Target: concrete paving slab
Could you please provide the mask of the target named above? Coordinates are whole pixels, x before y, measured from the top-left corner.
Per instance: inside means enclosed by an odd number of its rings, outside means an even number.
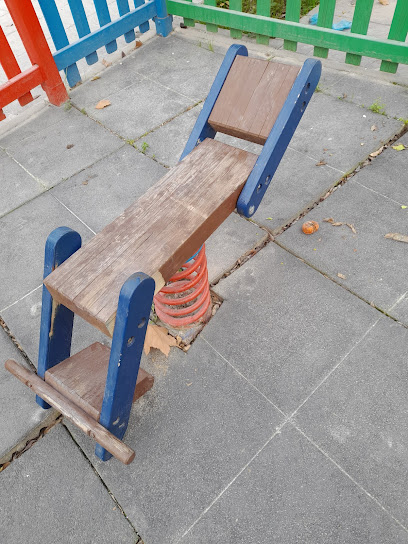
[[[384,544],[391,542],[401,544],[407,541],[407,532],[319,451],[302,435],[289,426],[285,426],[259,454],[225,492],[197,522],[182,540],[183,544],[205,544],[209,542],[233,542],[237,544],[252,542],[259,544],[281,544],[303,542],[318,544],[337,542],[344,544],[365,544],[369,542]]]
[[[50,192],[85,222],[96,233],[119,215],[167,172],[167,169],[135,149],[130,145],[125,145],[118,150],[60,184]]]
[[[84,243],[92,233],[87,227],[65,208],[50,194],[46,193],[25,204],[13,212],[0,219],[0,243],[2,250],[2,257],[0,263],[1,288],[0,293],[0,311],[1,315],[4,309],[40,285],[42,281],[44,260],[44,250],[46,239],[53,229],[60,226],[67,226],[76,230],[81,234]]]
[[[295,410],[362,336],[377,318],[378,312],[273,243],[270,243],[240,268],[216,286],[215,291],[224,299],[224,303],[201,334],[210,345],[235,367],[269,399],[287,414]]]
[[[408,106],[408,88],[400,85],[392,84],[391,82],[374,80],[373,78],[368,78],[362,74],[349,73],[340,78],[335,79],[331,82],[323,81],[320,85],[324,91],[337,98],[343,99],[364,107],[365,109],[374,108],[378,105],[383,110],[387,116],[399,118],[407,118]]]
[[[282,420],[282,415],[205,342],[198,338],[186,354],[174,348],[168,358],[157,356],[153,359],[143,357],[141,365],[155,376],[154,388],[134,404],[125,442],[136,451],[136,461],[124,470],[118,470],[118,461],[101,462],[93,455],[94,445],[85,434],[75,430],[75,437],[144,540],[145,544],[158,544],[177,541],[184,532],[262,446],[274,432],[277,424]]]
[[[105,127],[119,135],[125,139],[134,140],[181,113],[194,104],[193,100],[180,93],[174,91],[163,85],[144,76],[140,75],[134,78],[133,84],[113,94],[107,93],[99,98],[110,100],[111,105],[101,110],[96,110],[93,104],[86,110],[90,117],[95,119]],[[145,104],[153,104],[148,109]]]
[[[43,186],[34,179],[9,156],[4,151],[0,150],[0,174],[1,184],[0,217],[8,213],[22,204],[38,195],[45,190]]]
[[[40,330],[42,286],[2,312],[2,317],[12,333],[17,339],[19,343],[35,367],[37,367]],[[110,346],[110,338],[104,335],[78,316],[75,316],[72,343],[72,354],[76,353],[97,341]]]
[[[214,283],[218,281],[226,271],[230,270],[235,264],[239,258],[253,249],[263,244],[269,237],[267,233],[256,225],[234,213],[227,218],[227,219],[210,237],[206,242],[206,250],[209,279],[210,283]]]
[[[0,526],[0,541],[18,543],[39,542],[46,544],[83,542],[88,543],[99,542],[109,544],[115,543],[134,544],[138,541],[138,536],[91,467],[62,426],[59,425],[1,473],[0,477],[2,491],[0,499],[2,518]]]
[[[408,502],[406,497],[408,434],[406,422],[408,413],[406,348],[408,340],[408,330],[383,316],[362,341],[348,356],[341,365],[298,412],[296,416],[296,424],[335,461],[341,465],[355,480],[371,494],[406,527],[408,522]]]
[[[148,145],[146,153],[148,156],[153,157],[161,163],[170,167],[175,166],[178,162],[201,110],[203,104],[201,104],[178,116],[170,122],[148,134],[143,139]],[[135,144],[141,147],[141,139]]]
[[[68,112],[61,108],[58,113],[61,121],[47,126],[38,132],[34,127],[34,134],[23,140],[7,146],[8,153],[47,188],[52,187],[61,181],[71,176],[124,145],[123,141],[72,107]],[[37,123],[37,117],[29,123]],[[25,129],[30,131],[26,124]]]
[[[408,215],[401,205],[359,184],[359,173],[343,186],[339,187],[332,195],[320,204],[301,221],[294,224],[278,238],[278,243],[291,251],[365,300],[392,314],[391,308],[407,290],[406,273],[408,259],[405,244],[383,238],[386,233],[395,232],[408,233]],[[301,231],[302,222],[309,219],[317,221],[320,225],[319,232],[311,236],[304,235]],[[356,230],[355,235],[348,226],[334,227],[322,219],[331,217],[335,221],[353,224]],[[375,162],[370,167],[371,176],[375,176]]]
[[[359,171],[355,179],[360,184],[372,191],[376,192],[397,204],[408,206],[408,184],[406,171],[408,164],[408,154],[407,150],[399,151],[394,150],[393,147],[402,144],[408,149],[408,133],[407,133],[386,149],[368,165]]]
[[[327,165],[317,166],[319,160],[313,158],[290,147],[288,148],[258,209],[253,218],[257,223],[264,226],[274,234],[293,221],[303,211],[307,210],[322,196],[344,176],[343,172]]]
[[[75,103],[81,107],[86,107],[98,101],[106,95],[113,96],[116,92],[129,86],[136,80],[146,77],[150,80],[173,91],[191,99],[195,102],[205,98],[223,59],[221,55],[213,53],[195,43],[191,43],[172,35],[164,39],[158,36],[149,41],[126,57],[118,64],[103,72],[100,79],[73,90],[72,97]],[[86,87],[90,87],[89,92]]]
[[[53,410],[44,410],[35,403],[35,395],[4,368],[4,364],[7,359],[13,359],[27,368],[32,369],[26,360],[12,342],[10,338],[2,328],[0,328],[0,434],[1,438],[0,445],[0,465],[10,460],[13,452],[20,450],[25,446],[27,442],[38,435],[41,428],[46,427],[54,421],[58,414]]]
[[[387,118],[322,93],[315,93],[303,117],[291,142],[291,147],[317,160],[324,160],[327,164],[345,172],[351,171],[372,152],[376,150],[400,131],[403,125],[400,121]],[[375,124],[379,129],[373,132],[370,127]]]

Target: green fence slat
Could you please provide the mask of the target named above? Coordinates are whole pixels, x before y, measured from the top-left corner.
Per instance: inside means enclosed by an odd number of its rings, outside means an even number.
[[[183,20],[184,24],[188,27],[193,27],[195,26],[195,22],[194,18],[188,18],[184,17]],[[188,2],[192,2],[192,0],[185,0]]]
[[[301,0],[287,0],[286,5],[286,21],[299,22],[300,16],[301,4]],[[284,40],[284,49],[292,51],[297,51],[297,42],[289,40]]]
[[[218,26],[213,24],[207,24],[206,27],[207,31],[215,33],[218,32]],[[204,3],[205,5],[216,6],[216,0],[204,0]]]
[[[265,16],[270,18],[271,1],[272,0],[257,0],[256,5],[256,11],[257,15]],[[269,41],[270,37],[265,35],[257,34],[256,39],[257,44],[269,45]]]
[[[235,12],[210,6],[193,4],[184,0],[167,0],[167,6],[169,14],[195,19],[207,23],[215,24],[221,27],[233,28],[243,31],[275,37],[341,51],[398,63],[408,64],[408,44],[391,39],[383,40],[361,35],[340,32],[335,30],[323,28],[251,14]]]
[[[320,2],[318,16],[317,26],[331,29],[332,27],[335,9],[336,0],[321,0]],[[328,48],[318,46],[314,48],[314,56],[317,56],[321,58],[328,58]]]
[[[357,0],[356,2],[351,29],[351,33],[366,35],[368,28],[373,7],[374,0]],[[361,56],[350,53],[346,53],[345,63],[356,65],[359,66],[361,62]]]
[[[408,30],[408,4],[407,0],[398,0],[395,10],[389,34],[387,39],[405,42],[407,36]],[[389,60],[384,60],[381,64],[380,70],[391,73],[396,73],[398,66],[398,64],[394,62],[390,62]]]
[[[242,12],[242,0],[230,0],[229,3],[229,8],[230,10]],[[238,39],[242,37],[242,31],[237,29],[231,28],[230,33],[231,37],[234,38],[238,38]]]

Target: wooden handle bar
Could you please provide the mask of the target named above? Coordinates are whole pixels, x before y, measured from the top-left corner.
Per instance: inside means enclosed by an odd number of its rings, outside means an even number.
[[[135,452],[96,421],[73,403],[40,378],[37,374],[25,368],[12,359],[8,359],[5,364],[5,368],[12,374],[37,394],[44,400],[60,412],[68,419],[88,435],[95,440],[121,462],[127,465],[131,463],[135,456]]]

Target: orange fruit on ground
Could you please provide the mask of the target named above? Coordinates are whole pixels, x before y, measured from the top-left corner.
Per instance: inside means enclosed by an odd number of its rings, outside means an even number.
[[[306,234],[312,234],[318,230],[319,229],[319,225],[316,221],[310,220],[303,223],[302,228],[302,232]]]

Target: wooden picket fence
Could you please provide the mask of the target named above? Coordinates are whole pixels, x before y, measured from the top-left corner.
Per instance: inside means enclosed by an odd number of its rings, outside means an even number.
[[[134,30],[137,26],[142,34],[149,29],[149,20],[153,20],[156,26],[156,33],[162,36],[166,36],[172,31],[172,18],[167,15],[165,0],[133,0],[133,9],[129,4],[129,0],[116,0],[119,17],[112,21],[112,9],[110,10],[107,0],[93,0],[93,2],[82,0],[68,0],[70,18],[74,23],[78,37],[70,42],[66,31],[67,21],[62,16],[55,0],[38,0],[56,50],[53,56],[59,70],[64,70],[68,83],[72,87],[82,80],[76,63],[84,57],[90,66],[98,61],[97,49],[105,47],[106,53],[110,54],[117,50],[117,38],[124,36],[127,44],[136,39]],[[97,16],[99,27],[92,31],[89,19],[93,14]],[[60,9],[63,3],[58,1]]]
[[[315,46],[314,55],[326,59],[330,49],[346,52],[345,63],[359,65],[363,56],[382,60],[380,70],[395,74],[399,63],[408,64],[408,46],[405,42],[408,30],[408,0],[398,0],[396,6],[387,39],[378,39],[367,36],[374,0],[356,0],[354,14],[350,33],[332,30],[336,0],[320,0],[317,27],[299,23],[301,6],[301,0],[286,0],[286,11],[285,20],[270,18],[271,0],[257,0],[256,14],[242,13],[242,0],[229,0],[229,9],[216,7],[216,0],[204,0],[204,5],[185,0],[167,0],[167,7],[170,14],[182,16],[187,26],[193,26],[195,21],[206,23],[208,31],[216,32],[218,27],[231,28],[231,37],[240,38],[243,32],[256,34],[260,43],[268,43],[270,37],[284,39],[284,48],[295,52],[298,42]]]
[[[49,101],[55,105],[60,105],[68,99],[67,92],[60,76],[30,0],[4,0],[16,28],[22,40],[32,66],[22,72],[2,28],[0,26],[0,63],[7,78],[6,82],[0,86],[0,120],[6,119],[3,108],[17,99],[22,107],[32,101],[33,97],[30,91],[40,84],[47,94]]]

